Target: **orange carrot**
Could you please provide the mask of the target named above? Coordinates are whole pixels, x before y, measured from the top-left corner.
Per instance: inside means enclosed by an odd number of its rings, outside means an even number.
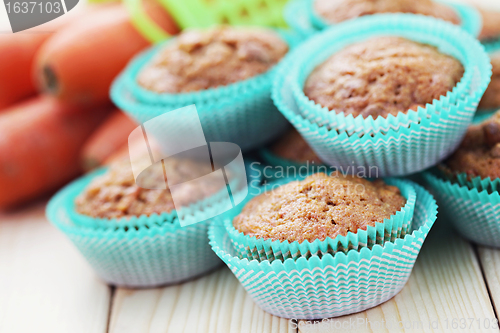
[[[50,97],[36,97],[7,109],[0,116],[0,209],[19,203],[56,188],[75,177],[82,171],[79,159],[80,151],[86,140],[108,113],[99,109],[89,110],[82,112],[71,110],[77,107],[65,104]]]
[[[32,81],[31,70],[36,51],[50,35],[50,33],[38,33],[34,34],[4,34],[0,35],[0,106],[0,110],[18,101],[31,95],[35,94],[35,87]]]
[[[66,14],[42,25],[14,34],[0,34],[0,110],[5,108],[23,99],[35,94],[36,90],[32,74],[33,66],[36,53],[45,41],[57,31],[62,29],[72,21],[91,10],[85,7],[73,10]]]
[[[103,164],[106,159],[112,155],[123,146],[127,144],[129,134],[139,125],[131,119],[120,110],[117,110],[112,113],[96,131],[92,135],[87,141],[84,146],[81,153],[81,160],[83,169],[87,171]]]
[[[35,75],[39,89],[63,100],[74,103],[98,104],[108,100],[109,89],[112,81],[125,66],[132,56],[150,44],[133,28],[127,12],[123,6],[113,6],[90,14],[56,34],[45,43],[37,56],[35,68]],[[154,16],[163,16],[156,21],[168,31],[173,34],[179,31],[170,16],[156,5],[149,4],[145,9],[149,12],[154,11]]]
[[[136,138],[129,140],[115,151],[114,153],[104,160],[103,165],[108,165],[117,161],[129,158],[131,151],[133,156],[138,156],[144,152],[144,142],[142,138],[136,137]]]

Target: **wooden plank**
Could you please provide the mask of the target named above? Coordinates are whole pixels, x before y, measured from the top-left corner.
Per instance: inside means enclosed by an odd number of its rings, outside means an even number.
[[[146,332],[150,333],[181,332],[191,333],[200,332],[241,332],[256,333],[271,332],[275,333],[288,332],[297,332],[290,325],[288,320],[275,317],[261,310],[252,300],[228,268],[224,267],[204,277],[185,283],[156,289],[144,290],[116,289],[111,315],[110,328],[110,333],[137,333]]]
[[[98,280],[89,266],[69,241],[44,218],[44,204],[38,204],[19,213],[0,214],[0,332],[77,333],[106,332],[110,299],[110,288]]]
[[[408,282],[401,292],[389,301],[375,308],[360,313],[325,321],[321,324],[299,321],[299,332],[327,332],[334,328],[336,332],[349,332],[346,328],[354,321],[355,332],[499,332],[493,308],[486,287],[479,264],[472,246],[457,235],[450,231],[449,227],[444,226],[442,221],[438,221],[436,226],[425,243]],[[490,270],[498,272],[498,266]]]
[[[481,263],[486,281],[492,301],[496,310],[497,317],[500,316],[500,249],[496,249],[483,247],[479,247],[478,252]]]

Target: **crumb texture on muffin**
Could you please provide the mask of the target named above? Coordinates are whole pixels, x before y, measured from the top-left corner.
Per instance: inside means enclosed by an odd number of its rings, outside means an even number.
[[[329,23],[338,23],[347,20],[366,15],[370,15],[380,13],[410,13],[431,16],[456,24],[460,24],[460,19],[454,9],[448,6],[429,0],[332,0],[314,0],[314,9],[319,16],[323,18]]]
[[[313,162],[316,164],[321,164],[323,163],[308,144],[305,140],[296,129],[292,129],[284,135],[271,146],[270,150],[276,155],[284,159],[296,162],[303,163],[308,162]]]
[[[480,102],[478,107],[481,109],[491,109],[500,108],[500,52],[497,52],[490,55],[492,67],[492,74],[491,81],[486,90]]]
[[[197,91],[231,84],[257,75],[265,72],[279,61],[288,52],[288,45],[273,31],[260,28],[239,28],[223,26],[206,30],[188,30],[182,33],[160,51],[156,57],[140,72],[137,79],[139,84],[147,89],[162,93],[176,93]]]
[[[360,178],[351,176],[335,175],[328,176],[323,173],[318,173],[300,181],[295,181],[253,198],[233,221],[234,228],[246,235],[265,239],[295,241],[301,242],[307,240],[311,242],[317,239],[324,240],[328,237],[334,238],[338,235],[346,235],[348,231],[356,233],[358,229],[366,230],[367,226],[372,226],[393,215],[403,207],[406,201],[397,187],[387,185],[381,180],[373,182]]]
[[[500,110],[493,117],[478,125],[474,125],[470,126],[465,137],[460,146],[457,150],[449,159],[445,161],[445,165],[452,173],[464,173],[472,178],[476,177],[487,178],[489,177],[493,179],[500,178]]]
[[[165,212],[171,212],[175,207],[170,190],[155,190],[142,188],[136,184],[129,160],[124,160],[111,165],[106,173],[94,179],[80,195],[75,199],[75,208],[78,213],[99,218],[116,218],[145,215],[158,214]],[[163,163],[171,184],[181,184],[176,186],[176,205],[185,206],[208,197],[221,189],[216,177],[211,178],[212,170],[210,165],[196,162],[191,160],[168,158]],[[141,173],[141,183],[148,186],[152,184],[165,184],[165,180],[163,170],[159,168],[149,168]],[[202,186],[195,186],[186,181],[196,178],[203,175],[208,175]],[[139,163],[149,162],[149,156],[141,159]]]
[[[435,47],[415,42],[399,37],[377,37],[351,45],[334,54],[323,63],[314,69],[305,82],[304,92],[307,97],[322,106],[339,113],[351,114],[355,117],[359,115],[376,118],[379,116],[386,117],[390,114],[396,115],[400,112],[406,112],[410,109],[417,110],[418,106],[424,107],[453,89],[464,73],[464,69],[462,65],[457,59],[439,52]]]

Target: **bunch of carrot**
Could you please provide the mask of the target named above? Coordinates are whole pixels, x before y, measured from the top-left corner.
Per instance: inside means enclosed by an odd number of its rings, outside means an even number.
[[[83,172],[102,164],[126,144],[129,133],[138,125],[111,104],[108,95],[110,84],[131,58],[150,44],[132,26],[127,12],[121,4],[90,5],[77,14],[70,13],[44,25],[20,33],[0,35],[0,209],[12,207],[55,189]],[[144,4],[147,11],[159,25],[172,34],[178,33],[178,29],[171,17],[154,3],[149,2]]]

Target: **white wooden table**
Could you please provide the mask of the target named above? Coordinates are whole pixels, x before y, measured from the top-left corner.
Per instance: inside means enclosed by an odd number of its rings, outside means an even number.
[[[327,332],[336,327],[345,326],[335,332],[349,331],[346,325],[350,322],[357,322],[356,332],[500,332],[497,328],[484,329],[484,323],[494,321],[500,308],[500,251],[471,245],[449,230],[445,221],[438,219],[422,249],[408,283],[396,297],[373,309],[349,316],[337,318],[321,325],[304,322],[297,323],[268,314],[257,306],[225,265],[209,275],[184,284],[154,289],[134,290],[109,287],[97,278],[90,267],[65,236],[48,223],[44,215],[44,203],[39,203],[16,212],[0,215],[0,332],[102,333],[229,332],[321,332]],[[459,325],[462,318],[466,319],[467,329],[453,329],[452,325]],[[387,330],[382,321],[392,323]],[[471,328],[469,318],[475,318]],[[480,328],[476,319],[481,319]]]

